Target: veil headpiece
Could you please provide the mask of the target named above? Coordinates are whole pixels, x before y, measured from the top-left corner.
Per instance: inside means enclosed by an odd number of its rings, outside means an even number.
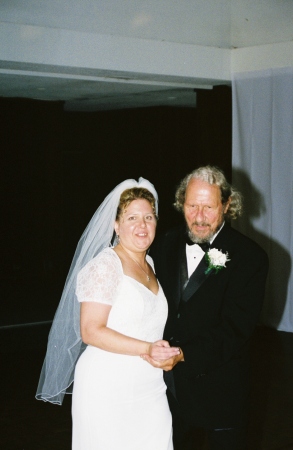
[[[44,361],[36,394],[36,399],[58,404],[62,404],[65,393],[72,393],[71,385],[74,379],[74,371],[77,360],[86,347],[80,337],[80,305],[75,294],[77,274],[87,263],[104,249],[110,246],[114,230],[114,224],[121,194],[127,189],[138,187],[146,188],[153,194],[156,202],[156,213],[158,213],[158,197],[154,186],[147,180],[141,177],[138,182],[133,179],[126,180],[115,187],[105,199],[96,211],[79,240],[56,313],[53,321],[49,336],[46,356]]]

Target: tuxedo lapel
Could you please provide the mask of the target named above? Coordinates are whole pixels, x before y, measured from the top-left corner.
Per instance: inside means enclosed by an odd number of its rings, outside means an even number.
[[[198,266],[189,279],[187,284],[183,292],[181,297],[182,301],[187,302],[190,298],[197,290],[206,279],[207,279],[211,272],[207,273],[209,274],[204,274],[207,269],[207,265],[205,259],[205,257],[203,257]]]
[[[167,253],[168,251],[168,257],[169,269],[167,286],[166,293],[170,289],[173,293],[169,296],[174,298],[176,308],[178,307],[181,297],[184,284],[188,281],[187,269],[187,265],[185,251],[185,245],[184,234],[180,232],[179,236],[178,233],[173,240],[168,246]]]
[[[181,296],[188,283],[188,270],[187,265],[186,250],[186,246],[184,245],[183,244],[181,248],[180,263],[180,284]]]
[[[212,272],[211,270],[208,274],[204,274],[207,269],[207,264],[204,256],[198,266],[189,279],[183,292],[181,298],[182,301],[187,302],[196,291],[200,287],[202,283],[206,281],[209,276],[210,276]],[[217,236],[214,241],[210,248],[217,248],[222,251],[226,252],[225,240],[229,232],[230,227],[228,225],[224,225],[224,226]],[[186,260],[186,254],[185,256],[185,262]]]
[[[179,240],[178,239],[177,255],[179,255],[179,259],[178,256],[174,259],[176,262],[176,270],[174,273],[174,278],[175,284],[177,288],[176,303],[176,307],[178,308],[184,289],[187,284],[188,280],[188,275],[186,255],[185,246],[185,239],[181,236]]]

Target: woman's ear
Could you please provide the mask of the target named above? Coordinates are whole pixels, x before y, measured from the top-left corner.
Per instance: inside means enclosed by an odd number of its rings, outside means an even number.
[[[116,235],[119,235],[119,231],[118,233],[119,229],[119,222],[117,221],[115,221],[114,226],[114,228]]]

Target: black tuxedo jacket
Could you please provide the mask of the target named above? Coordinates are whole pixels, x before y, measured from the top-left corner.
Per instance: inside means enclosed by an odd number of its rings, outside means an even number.
[[[174,346],[181,346],[185,361],[178,363],[172,371],[175,388],[176,402],[169,403],[178,405],[184,417],[196,425],[208,428],[223,428],[235,426],[244,415],[248,393],[248,344],[259,317],[264,296],[265,282],[268,269],[268,259],[266,253],[252,240],[225,224],[215,239],[211,247],[228,253],[230,261],[217,274],[211,271],[208,275],[204,274],[207,267],[204,258],[190,278],[187,286],[183,290],[184,276],[186,269],[185,236],[185,227],[176,228],[157,238],[151,250],[151,255],[154,260],[156,273],[168,300],[169,313],[163,337]]]

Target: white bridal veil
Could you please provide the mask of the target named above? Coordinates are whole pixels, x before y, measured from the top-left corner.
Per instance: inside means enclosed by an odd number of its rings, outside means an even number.
[[[117,209],[122,192],[128,189],[136,187],[146,188],[154,195],[156,202],[156,213],[158,213],[158,197],[154,186],[147,180],[141,177],[138,182],[133,179],[126,180],[115,187],[105,199],[96,211],[81,237],[78,243],[59,304],[53,321],[48,340],[47,353],[44,361],[36,394],[37,399],[57,404],[62,404],[65,393],[71,393],[72,389],[70,387],[74,379],[74,371],[77,360],[87,346],[81,341],[80,332],[80,306],[75,293],[77,274],[88,262],[105,248],[111,246]]]

